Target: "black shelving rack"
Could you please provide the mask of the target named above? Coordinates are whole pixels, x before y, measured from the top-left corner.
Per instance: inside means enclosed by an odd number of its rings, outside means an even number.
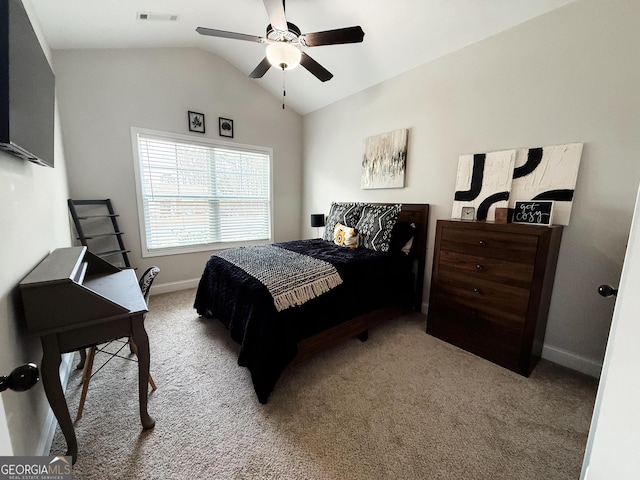
[[[132,268],[127,254],[131,251],[126,249],[123,238],[123,233],[118,226],[117,219],[119,215],[115,213],[110,199],[96,200],[80,200],[68,199],[68,207],[75,226],[78,240],[93,254],[123,268]],[[121,261],[112,258],[116,256],[121,256]]]

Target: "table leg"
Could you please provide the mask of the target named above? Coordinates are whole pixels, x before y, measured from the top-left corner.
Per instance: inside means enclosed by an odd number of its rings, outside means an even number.
[[[86,350],[87,349],[83,348],[79,350],[80,357],[80,361],[76,367],[76,369],[81,370],[84,368],[86,360]]]
[[[41,337],[43,351],[43,355],[41,365],[41,374],[44,390],[52,410],[59,424],[67,444],[67,450],[66,455],[71,456],[74,464],[77,459],[77,451],[78,449],[76,436],[62,387],[59,372],[61,361],[61,356],[56,335],[47,335]]]
[[[148,400],[148,385],[150,361],[150,356],[148,336],[144,327],[144,317],[132,318],[132,337],[137,349],[139,376],[139,392],[140,414],[141,422],[144,430],[152,429],[155,425],[155,420],[149,416],[147,408]]]

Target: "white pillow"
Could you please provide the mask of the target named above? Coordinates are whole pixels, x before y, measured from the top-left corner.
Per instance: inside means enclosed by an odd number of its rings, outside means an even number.
[[[340,246],[351,248],[358,248],[358,235],[356,229],[337,223],[334,229],[334,243]]]

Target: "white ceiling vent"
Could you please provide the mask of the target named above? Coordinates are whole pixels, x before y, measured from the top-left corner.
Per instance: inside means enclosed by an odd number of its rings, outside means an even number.
[[[137,20],[148,21],[163,21],[167,22],[172,21],[177,21],[179,15],[162,13],[148,12],[137,12],[136,16]]]

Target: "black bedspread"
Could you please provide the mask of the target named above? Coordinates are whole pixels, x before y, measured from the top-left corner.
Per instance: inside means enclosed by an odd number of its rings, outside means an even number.
[[[303,305],[277,312],[272,298],[265,286],[236,266],[214,255],[208,260],[197,290],[194,306],[200,315],[216,318],[224,324],[231,336],[240,346],[238,363],[250,370],[255,391],[260,402],[265,403],[280,375],[297,353],[296,342],[356,316],[386,306],[409,305],[412,280],[410,261],[404,253],[382,253],[362,248],[354,249],[341,247],[327,241],[317,239],[277,243],[277,246],[329,262],[337,269],[343,281],[341,285]]]

